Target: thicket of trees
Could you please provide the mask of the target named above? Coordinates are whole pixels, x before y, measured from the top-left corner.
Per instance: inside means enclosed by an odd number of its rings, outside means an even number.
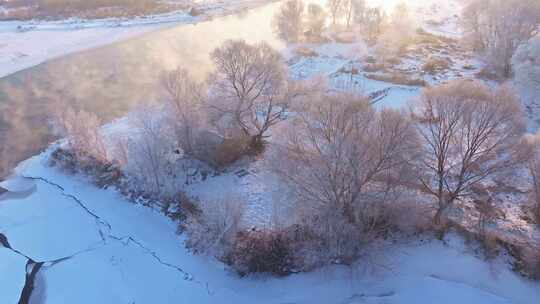
[[[418,134],[422,137],[423,157],[419,165],[420,181],[425,192],[435,197],[438,205],[433,222],[438,225],[445,212],[449,210],[457,200],[473,194],[473,188],[484,180],[498,174],[508,173],[523,161],[518,155],[517,147],[525,130],[524,114],[518,99],[514,93],[507,87],[491,90],[482,84],[465,80],[461,80],[431,88],[425,89],[415,106],[413,115],[417,123]]]
[[[463,15],[463,25],[466,31],[466,42],[476,51],[484,55],[489,67],[504,77],[509,77],[512,72],[511,60],[514,54],[520,45],[537,35],[540,31],[540,2],[533,0],[472,0],[469,5],[464,8]]]
[[[286,75],[284,63],[280,53],[273,49],[267,43],[260,43],[256,45],[250,45],[242,41],[227,41],[211,54],[216,70],[209,78],[210,84],[210,96],[208,104],[213,121],[224,137],[245,137],[250,139],[252,147],[261,147],[266,134],[270,128],[283,120],[288,108],[289,103],[294,94],[294,85],[289,82]]]
[[[377,56],[382,63],[404,51],[414,40],[416,33],[416,26],[408,7],[405,3],[399,3],[389,16],[381,7],[369,7],[364,0],[334,0],[328,1],[326,7],[315,4],[310,4],[306,7],[302,0],[290,0],[283,3],[274,18],[274,26],[277,34],[287,42],[298,42],[303,40],[324,39],[325,33],[329,35],[337,34],[343,31],[361,34],[365,37],[365,41],[376,46]],[[331,31],[325,32],[329,26]]]
[[[528,91],[533,95],[540,96],[540,37],[535,37],[528,42],[521,45],[512,59],[513,68],[515,76],[515,79],[522,89]]]
[[[387,227],[391,201],[399,199],[401,179],[405,177],[406,168],[415,154],[417,143],[413,126],[406,116],[391,110],[375,111],[365,97],[346,94],[323,94],[311,97],[295,109],[295,117],[288,126],[284,144],[275,148],[275,171],[294,189],[295,197],[290,198],[297,202],[295,207],[305,228],[320,239],[326,255],[326,262],[337,260],[347,261],[357,257],[364,244],[376,236],[380,236]]]
[[[412,201],[426,201],[425,205],[432,208],[428,214],[432,227],[444,233],[445,224],[459,201],[478,199],[478,191],[485,181],[505,177],[517,168],[528,168],[532,179],[531,196],[536,214],[540,208],[538,170],[539,147],[531,140],[523,145],[524,118],[519,101],[513,91],[505,86],[493,89],[474,81],[459,80],[425,89],[409,110],[376,110],[366,96],[333,92],[320,84],[301,83],[288,79],[280,54],[265,43],[251,45],[242,40],[230,40],[219,47],[210,55],[216,67],[206,83],[198,83],[182,68],[166,73],[162,80],[168,98],[166,103],[141,106],[128,116],[127,138],[112,141],[100,132],[98,120],[91,114],[62,109],[57,112],[56,127],[67,139],[67,145],[77,158],[117,163],[142,194],[167,199],[180,197],[180,206],[186,215],[182,225],[189,236],[188,245],[195,251],[213,254],[242,272],[266,271],[282,275],[298,269],[305,270],[331,263],[350,263],[360,257],[373,240],[384,236],[393,229],[406,229],[397,218],[407,213],[409,221],[418,222],[422,216]],[[244,204],[239,198],[227,198],[220,202],[199,202],[182,195],[178,176],[186,177],[191,166],[201,160],[201,151],[216,151],[213,155],[225,155],[231,162],[246,155],[263,152],[268,145],[267,153],[259,155],[268,159],[272,169],[293,194],[289,198],[295,205],[294,224],[267,231],[246,230],[241,226]],[[481,206],[478,220],[488,222],[492,201],[486,200]],[[279,123],[280,132],[272,132]],[[273,141],[265,140],[272,133]]]

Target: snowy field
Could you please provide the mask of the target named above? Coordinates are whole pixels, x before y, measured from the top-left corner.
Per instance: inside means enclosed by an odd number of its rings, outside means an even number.
[[[0,247],[0,268],[4,274],[9,272],[9,281],[3,274],[0,296],[0,303],[16,303],[25,282],[24,266],[28,257],[39,263],[44,262],[35,279],[35,288],[30,303],[271,303],[337,303],[469,303],[473,304],[516,303],[537,303],[540,293],[540,284],[529,282],[509,270],[505,256],[487,263],[457,236],[450,234],[444,242],[434,240],[429,236],[378,245],[371,256],[367,256],[352,268],[328,267],[312,273],[292,275],[286,278],[253,277],[239,278],[220,263],[188,253],[183,244],[183,239],[175,233],[176,225],[157,211],[125,201],[116,191],[97,189],[80,177],[68,176],[44,165],[48,156],[46,152],[23,163],[17,169],[17,175],[32,177],[37,188],[35,193],[25,199],[0,199],[0,229],[15,251]]]

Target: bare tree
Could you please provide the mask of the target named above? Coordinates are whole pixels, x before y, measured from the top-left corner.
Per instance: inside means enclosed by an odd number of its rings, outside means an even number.
[[[350,28],[352,22],[356,20],[358,22],[363,22],[365,7],[366,9],[365,0],[343,0],[343,14],[345,18],[347,28]]]
[[[171,108],[171,113],[178,141],[185,153],[189,154],[193,154],[195,136],[207,120],[202,109],[206,101],[207,96],[204,85],[194,81],[186,69],[180,67],[175,70],[166,73],[163,77],[163,84],[170,97],[168,101]]]
[[[522,89],[531,91],[532,94],[537,96],[540,95],[540,37],[535,37],[526,43],[522,44],[518,49],[512,60],[513,68],[515,76],[515,79]]]
[[[274,17],[274,26],[279,36],[286,41],[293,42],[298,42],[303,34],[304,10],[305,6],[303,0],[288,0],[283,3],[277,13]]]
[[[70,107],[62,107],[53,111],[53,131],[61,136],[65,136],[69,147],[73,152],[80,162],[87,157],[92,157],[99,161],[105,161],[108,159],[107,150],[103,138],[100,133],[101,121],[95,114],[81,110],[77,111]]]
[[[326,14],[324,10],[320,5],[311,3],[308,7],[307,30],[311,36],[317,37],[321,36],[325,28],[326,24]]]
[[[368,8],[365,0],[351,0],[352,7],[353,13],[354,11],[353,18],[354,22],[359,23],[363,23],[365,22],[366,14]]]
[[[438,206],[433,222],[439,226],[442,218],[455,202],[472,194],[472,188],[489,178],[507,172],[516,166],[519,162],[515,156],[515,148],[524,130],[524,117],[518,99],[508,87],[491,90],[482,84],[465,80],[460,80],[443,85],[426,89],[417,101],[413,113],[418,122],[418,130],[422,137],[425,155],[420,171],[426,173],[419,178],[425,192],[436,197]]]
[[[241,198],[233,197],[226,197],[220,201],[196,202],[197,207],[201,210],[201,214],[190,214],[187,220],[186,231],[189,237],[187,246],[199,253],[208,253],[214,255],[219,258],[223,258],[226,253],[231,250],[239,231],[245,208],[245,203]]]
[[[132,129],[127,148],[127,158],[126,171],[129,176],[133,178],[138,188],[148,193],[156,195],[161,194],[165,191],[167,172],[169,166],[168,157],[174,151],[174,136],[166,117],[162,107],[155,105],[145,105],[139,106],[131,112],[128,118],[129,125]]]
[[[521,146],[520,145],[522,157],[527,160],[526,165],[528,171],[530,175],[531,181],[531,186],[529,194],[529,198],[531,205],[530,211],[535,220],[540,223],[540,138],[539,134],[525,136]]]
[[[221,121],[226,120],[233,130],[238,129],[242,136],[250,137],[255,146],[262,144],[267,132],[270,128],[284,119],[291,96],[291,87],[285,78],[285,70],[281,55],[265,43],[250,45],[242,40],[229,40],[211,54],[217,70],[210,76],[211,94],[210,107]]]
[[[417,147],[415,129],[405,116],[391,110],[375,111],[366,98],[342,93],[331,95],[324,93],[317,96],[310,95],[302,106],[295,109],[295,118],[287,129],[285,142],[273,145],[274,169],[290,187],[297,203],[296,208],[301,226],[309,230],[308,234],[314,234],[321,242],[315,250],[328,257],[317,256],[312,258],[325,260],[339,258],[343,263],[345,259],[354,258],[363,245],[384,230],[390,203],[394,201],[399,194],[399,187]]]
[[[386,21],[387,17],[385,13],[382,9],[378,8],[370,8],[365,11],[365,29],[367,36],[367,40],[370,42],[375,42],[380,35],[383,31],[385,21]]]
[[[351,223],[362,221],[365,202],[376,199],[377,195],[386,193],[387,187],[386,181],[400,168],[406,165],[416,146],[414,126],[398,112],[387,110],[376,112],[369,104],[367,98],[344,94],[324,95],[318,98],[312,98],[297,111],[293,123],[289,129],[286,143],[281,147],[277,147],[281,167],[278,166],[278,173],[294,186],[300,199],[306,202],[314,209],[330,209],[342,215]]]
[[[509,77],[512,71],[511,62],[512,56],[520,45],[535,36],[540,32],[540,2],[533,0],[476,0],[464,9],[463,18],[463,22],[465,29],[468,34],[466,37],[476,50],[481,52],[486,55],[487,62],[490,66],[505,77]]]
[[[409,45],[414,42],[414,38],[416,33],[414,23],[411,17],[408,7],[404,3],[400,3],[394,8],[393,12],[388,21],[385,25],[377,41],[376,49],[375,50],[379,60],[384,63],[389,59],[401,54],[404,53]]]
[[[336,26],[338,19],[342,17],[345,11],[345,5],[346,0],[328,0],[327,4],[329,11],[329,12],[332,17],[332,24]]]

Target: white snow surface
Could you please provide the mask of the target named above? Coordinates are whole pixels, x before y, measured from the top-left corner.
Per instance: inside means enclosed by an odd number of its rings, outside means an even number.
[[[36,180],[37,192],[24,199],[5,200],[0,203],[0,229],[9,240],[13,248],[38,261],[46,262],[37,277],[32,303],[276,303],[337,303],[487,303],[536,303],[540,297],[540,284],[527,281],[511,271],[503,258],[488,263],[478,256],[456,235],[450,235],[445,242],[434,240],[428,236],[382,244],[374,248],[371,255],[364,258],[352,267],[332,266],[311,273],[297,274],[282,278],[273,278],[262,276],[238,277],[218,261],[190,254],[183,244],[183,237],[176,234],[176,224],[155,210],[128,202],[114,190],[97,189],[82,177],[67,175],[45,165],[48,156],[48,151],[23,163],[17,168],[17,175],[47,179]],[[0,284],[0,295],[10,297],[1,303],[13,303],[20,289],[24,261],[3,249],[0,252],[0,269],[9,272],[8,284]]]
[[[25,283],[25,269],[27,260],[23,257],[0,245],[0,303],[17,303]]]
[[[299,304],[408,303],[490,304],[495,303],[537,304],[540,298],[540,283],[528,281],[510,270],[509,258],[502,256],[488,263],[458,236],[451,233],[443,243],[426,235],[375,245],[370,254],[351,267],[331,266],[309,273],[296,274],[283,278],[260,276],[238,277],[223,264],[211,258],[193,255],[184,247],[184,237],[176,233],[177,225],[158,211],[128,201],[113,189],[98,189],[83,177],[68,175],[46,165],[51,149],[20,164],[14,177],[0,185],[13,192],[26,192],[21,196],[4,196],[0,198],[0,229],[14,249],[38,262],[45,262],[37,277],[31,303],[202,303],[295,303]],[[146,18],[127,20],[114,19],[87,21],[0,23],[0,77],[60,56],[135,36],[170,24],[195,22],[197,19],[180,12]],[[367,94],[390,88],[387,96],[377,106],[401,108],[421,91],[418,87],[399,86],[355,76],[352,85],[346,75],[334,72],[355,60],[364,49],[364,45],[329,43],[315,48],[321,56],[314,58],[303,57],[289,63],[292,73],[299,79],[321,74],[329,76],[333,87],[339,89],[357,88]],[[268,223],[275,208],[271,203],[280,194],[264,167],[255,165],[245,169],[249,175],[238,177],[233,170],[189,187],[188,192],[203,199],[217,202],[230,192],[247,197],[249,223]],[[0,303],[17,303],[24,285],[26,257],[0,245]],[[416,12],[425,14],[424,22],[433,19],[444,21],[443,26],[427,27],[430,31],[452,36],[457,32],[455,18],[440,15],[446,5],[456,11],[455,1],[436,3]],[[226,13],[226,4],[232,9],[252,4],[258,1],[212,1],[216,13]],[[116,131],[123,123],[117,123],[111,132]],[[22,176],[37,178],[31,181]]]

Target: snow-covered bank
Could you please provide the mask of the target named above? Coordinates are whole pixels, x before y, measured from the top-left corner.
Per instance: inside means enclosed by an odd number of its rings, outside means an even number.
[[[524,303],[536,303],[540,295],[540,284],[527,281],[511,271],[503,258],[487,263],[454,234],[445,243],[426,237],[385,245],[377,249],[372,256],[364,258],[354,268],[330,267],[311,273],[299,274],[280,279],[263,277],[240,278],[229,272],[221,263],[189,253],[183,245],[183,238],[175,233],[177,225],[155,210],[128,202],[113,190],[97,189],[81,177],[67,175],[45,165],[48,154],[44,153],[23,163],[17,169],[18,174],[37,178],[38,191],[24,200],[6,200],[0,203],[0,229],[9,239],[13,247],[37,261],[56,261],[44,264],[37,275],[32,303],[167,303],[178,302],[201,303],[405,303]],[[10,260],[2,258],[0,266],[9,270],[10,284],[0,284],[0,294],[8,298],[1,303],[13,303],[24,281],[24,259],[19,262],[7,264]]]
[[[197,16],[192,16],[183,11],[151,16],[138,17],[129,19],[123,18],[111,18],[96,20],[85,20],[71,19],[59,21],[32,21],[24,22],[20,21],[0,22],[0,78],[42,63],[48,60],[84,50],[102,46],[137,36],[152,31],[181,24],[192,24],[220,16],[233,14],[271,2],[274,0],[230,0],[209,3],[200,7],[201,15]]]

